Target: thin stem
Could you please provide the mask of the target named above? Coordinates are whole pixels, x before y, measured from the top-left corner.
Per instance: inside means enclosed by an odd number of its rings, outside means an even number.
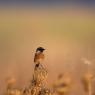
[[[92,92],[91,83],[89,83],[89,88],[88,95],[92,95]]]

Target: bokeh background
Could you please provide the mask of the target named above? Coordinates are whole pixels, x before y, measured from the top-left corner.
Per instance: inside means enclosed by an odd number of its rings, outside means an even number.
[[[29,0],[25,1],[19,0],[21,1],[11,1],[3,0],[5,1],[0,1],[0,92],[1,94],[4,90],[5,92],[6,85],[5,81],[7,77],[15,77],[17,81],[17,86],[21,88],[29,84],[30,79],[31,80],[33,72],[33,59],[35,51],[35,49],[39,46],[46,48],[45,55],[46,57],[44,61],[44,65],[47,67],[49,75],[47,80],[48,86],[52,86],[53,81],[57,78],[58,74],[65,72],[71,73],[70,74],[74,82],[74,86],[72,91],[71,94],[83,95],[84,93],[80,80],[83,73],[87,71],[87,67],[81,60],[81,58],[87,58],[88,60],[92,60],[92,64],[90,65],[89,69],[94,75],[95,71],[95,6],[94,8],[95,3],[91,0],[85,1],[75,0],[77,1],[73,0],[66,2],[57,2],[53,1],[51,2],[46,0],[44,1],[40,1],[34,2],[34,0],[30,2]],[[93,84],[93,89],[95,89],[95,81]]]

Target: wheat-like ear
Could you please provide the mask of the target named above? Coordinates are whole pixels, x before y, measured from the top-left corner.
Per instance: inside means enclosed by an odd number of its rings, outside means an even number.
[[[27,92],[31,94],[28,95],[51,95],[51,91],[46,89],[45,86],[44,80],[45,81],[46,80],[48,72],[47,72],[46,68],[43,67],[43,65],[39,64],[39,66],[36,66],[35,64],[34,71],[32,79],[31,84],[29,87],[30,90]],[[27,93],[25,94],[27,95]]]
[[[93,75],[90,73],[85,73],[82,78],[82,84],[85,92],[89,93],[90,91],[91,93],[91,83],[93,79]]]
[[[8,77],[6,80],[7,89],[9,89],[13,88],[15,83],[16,83],[16,79],[13,77]]]
[[[36,85],[42,83],[47,77],[47,70],[41,65],[40,64],[38,68],[37,66],[35,70],[34,68],[33,80],[35,80],[36,84]]]
[[[66,74],[62,74],[60,75],[59,75],[57,80],[55,82],[53,86],[53,87],[55,91],[53,92],[57,92],[59,95],[63,95],[69,92],[71,84],[71,80],[70,76],[64,75]]]

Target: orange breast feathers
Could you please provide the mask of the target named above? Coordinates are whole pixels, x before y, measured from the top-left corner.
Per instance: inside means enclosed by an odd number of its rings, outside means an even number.
[[[42,53],[35,53],[34,62],[36,63],[40,63],[44,58],[44,54]]]

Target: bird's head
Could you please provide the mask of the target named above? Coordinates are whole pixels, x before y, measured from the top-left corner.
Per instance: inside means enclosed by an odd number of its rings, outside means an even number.
[[[45,49],[42,47],[38,47],[36,50],[36,52],[43,52]]]

